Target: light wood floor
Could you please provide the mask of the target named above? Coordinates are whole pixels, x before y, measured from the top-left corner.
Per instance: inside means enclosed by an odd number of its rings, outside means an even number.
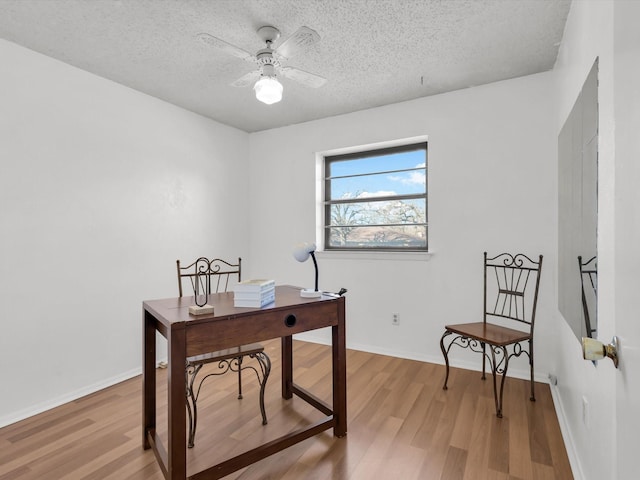
[[[330,430],[231,475],[225,479],[351,479],[355,480],[386,479],[400,480],[419,479],[572,479],[572,475],[547,384],[536,384],[536,403],[528,401],[528,382],[509,378],[505,385],[504,418],[498,419],[495,415],[491,380],[482,381],[478,372],[452,369],[448,391],[442,391],[443,366],[348,350],[348,436],[342,439],[334,438]],[[159,480],[163,478],[151,451],[143,451],[141,444],[141,378],[137,377],[0,430],[0,479],[40,480],[73,479],[140,479]],[[285,402],[280,396],[280,342],[272,340],[264,345],[274,364],[266,395],[266,405],[269,424],[262,427],[258,405],[257,381],[246,375],[244,400],[236,400],[236,376],[228,374],[211,380],[204,388],[195,448],[189,451],[190,468],[201,469],[283,434],[322,415],[297,398]],[[330,347],[294,341],[295,381],[330,403]],[[166,399],[165,370],[159,370],[158,398]],[[166,416],[160,415],[157,425],[166,424]]]

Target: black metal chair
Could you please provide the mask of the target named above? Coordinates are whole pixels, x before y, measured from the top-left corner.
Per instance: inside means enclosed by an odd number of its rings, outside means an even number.
[[[266,383],[271,369],[271,362],[262,345],[258,343],[255,343],[213,352],[187,358],[186,371],[186,390],[189,425],[188,447],[192,448],[194,444],[197,422],[197,402],[203,382],[210,377],[224,374],[230,371],[238,373],[238,399],[242,399],[242,372],[249,369],[255,373],[260,385],[259,402],[263,425],[267,425],[267,420],[264,402],[264,395]],[[195,297],[205,294],[226,292],[229,286],[229,280],[237,274],[237,282],[241,281],[241,258],[238,258],[238,264],[233,264],[221,259],[214,259],[210,260],[205,257],[201,257],[189,265],[182,267],[179,260],[176,261],[179,290],[179,296],[183,297],[183,283],[188,279]],[[196,385],[196,377],[204,365],[218,361],[217,371],[205,374]],[[247,365],[243,362],[244,356],[257,360],[258,367]]]
[[[522,254],[513,255],[505,252],[489,259],[485,251],[484,256],[484,305],[482,322],[446,325],[440,343],[446,366],[446,374],[443,389],[447,390],[447,384],[449,376],[449,352],[453,344],[483,354],[482,379],[485,380],[486,361],[489,361],[493,376],[494,397],[497,417],[502,418],[502,395],[510,359],[526,353],[530,365],[531,401],[535,401],[534,384],[534,327],[543,257],[541,254],[537,262]],[[502,374],[499,392],[497,388],[497,377]],[[490,352],[485,351],[488,345]]]
[[[578,262],[580,274],[582,303],[585,323],[586,335],[593,339],[597,329],[592,324],[589,306],[591,306],[591,311],[595,312],[597,295],[597,257],[594,256],[584,263],[582,260],[582,256],[578,256]]]

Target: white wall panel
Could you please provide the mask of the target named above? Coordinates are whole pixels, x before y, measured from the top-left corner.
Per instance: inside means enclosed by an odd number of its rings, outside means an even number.
[[[347,255],[319,255],[320,286],[327,291],[347,287],[347,338],[349,347],[443,363],[439,342],[445,323],[482,320],[482,252],[516,251],[545,256],[538,316],[537,343],[537,375],[545,380],[551,365],[548,345],[557,328],[555,288],[556,225],[555,218],[556,137],[553,129],[552,74],[541,74],[258,133],[251,134],[251,253],[257,274],[275,277],[277,281],[307,286],[313,279],[313,265],[297,263],[291,254],[292,245],[300,241],[316,239],[315,153],[419,136],[428,135],[429,245],[433,253],[429,260],[362,259]],[[455,364],[480,368],[480,356],[459,349],[451,356]],[[511,373],[527,376],[528,366],[524,356],[510,364]],[[400,326],[391,325],[392,312],[400,313]],[[314,339],[328,341],[328,333]]]
[[[244,256],[248,254],[246,205],[248,146],[248,135],[5,41],[0,41],[0,61],[5,67],[0,78],[0,260],[0,303],[2,310],[0,344],[0,377],[3,385],[0,400],[0,426],[140,372],[141,361],[141,302],[145,299],[177,295],[175,260],[205,255]]]

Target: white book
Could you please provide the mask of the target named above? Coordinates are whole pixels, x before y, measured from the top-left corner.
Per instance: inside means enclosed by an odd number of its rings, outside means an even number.
[[[251,280],[247,280],[240,282],[234,286],[233,291],[236,292],[259,292],[270,289],[275,287],[275,281],[271,279],[253,279]]]
[[[275,289],[273,289],[270,294],[259,297],[260,298],[248,299],[238,298],[234,294],[234,307],[245,307],[260,308],[265,306],[275,301]]]
[[[259,300],[269,295],[273,296],[275,291],[275,287],[271,287],[260,291],[234,291],[234,300]]]

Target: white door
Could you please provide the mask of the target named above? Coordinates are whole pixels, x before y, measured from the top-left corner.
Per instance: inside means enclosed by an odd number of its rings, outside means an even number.
[[[615,2],[614,27],[615,165],[615,325],[615,332],[620,340],[620,363],[616,383],[617,479],[628,480],[640,478],[638,463],[640,451],[640,223],[640,29],[637,24],[640,17],[640,2],[634,1]]]

